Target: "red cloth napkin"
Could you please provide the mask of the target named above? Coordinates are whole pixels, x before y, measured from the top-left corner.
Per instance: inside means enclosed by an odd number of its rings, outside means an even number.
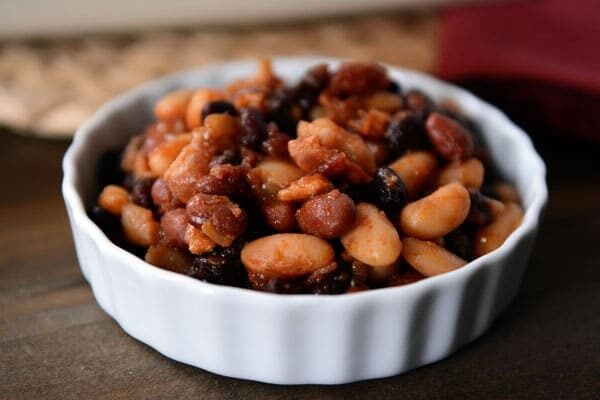
[[[438,73],[442,78],[458,82],[500,106],[512,117],[526,125],[547,128],[552,131],[600,142],[600,0],[543,0],[470,5],[445,10],[442,14],[442,27]]]

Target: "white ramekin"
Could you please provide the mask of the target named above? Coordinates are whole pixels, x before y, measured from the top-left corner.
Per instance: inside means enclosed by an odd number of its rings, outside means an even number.
[[[97,162],[104,150],[124,146],[130,136],[139,132],[152,118],[152,104],[163,94],[179,87],[222,86],[234,79],[252,74],[257,64],[252,60],[215,65],[175,75],[141,86],[107,103],[79,129],[63,161],[64,176],[62,189],[73,233],[81,269],[101,307],[118,322],[127,333],[170,358],[227,376],[281,384],[335,384],[394,375],[442,359],[484,332],[515,295],[530,253],[541,213],[547,199],[544,165],[525,133],[498,110],[463,90],[419,73],[389,67],[390,76],[405,88],[419,88],[437,100],[450,99],[481,125],[485,141],[501,171],[519,190],[526,211],[523,223],[500,248],[455,271],[403,286],[335,296],[279,295],[210,284],[154,267],[113,244],[87,216],[85,211],[95,202]],[[275,71],[290,82],[296,79],[309,67],[321,61],[336,65],[338,60],[318,58],[279,58],[274,60]]]

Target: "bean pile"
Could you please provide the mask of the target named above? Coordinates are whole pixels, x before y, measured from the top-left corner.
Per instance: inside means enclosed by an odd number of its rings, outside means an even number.
[[[522,220],[523,213],[516,190],[500,178],[478,138],[478,127],[450,103],[435,103],[421,91],[404,89],[389,78],[384,68],[377,64],[346,62],[333,72],[325,64],[312,67],[296,85],[286,85],[274,74],[268,61],[261,61],[256,76],[234,82],[224,89],[177,90],[164,96],[154,106],[155,121],[131,140],[122,152],[105,154],[100,163],[100,182],[103,188],[89,214],[114,242],[140,256],[153,265],[213,283],[280,293],[336,294],[407,284],[461,267],[469,261],[498,248]]]

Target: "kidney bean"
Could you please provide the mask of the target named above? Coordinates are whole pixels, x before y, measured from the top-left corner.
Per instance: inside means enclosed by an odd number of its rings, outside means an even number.
[[[350,197],[336,189],[327,193],[315,196],[307,201],[300,207],[296,213],[296,218],[301,229],[304,232],[321,238],[330,239],[341,236],[344,233],[353,225],[355,216],[355,207],[354,203]]]
[[[470,199],[469,192],[461,185],[457,183],[450,183],[438,189],[429,195],[406,205],[402,210],[400,214],[400,226],[402,231],[408,235],[416,237],[420,239],[435,239],[443,236],[455,229],[464,222],[469,212],[470,206]]]
[[[416,270],[426,276],[432,276],[448,272],[466,265],[466,261],[453,254],[439,245],[433,242],[420,240],[412,237],[405,237],[403,240],[403,258]]]
[[[474,149],[473,139],[470,133],[457,122],[439,113],[435,112],[430,114],[425,123],[427,134],[431,143],[438,154],[448,161],[454,161],[465,160],[472,156]]]

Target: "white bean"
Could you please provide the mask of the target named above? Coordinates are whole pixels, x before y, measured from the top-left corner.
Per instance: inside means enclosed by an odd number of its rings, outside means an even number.
[[[404,247],[403,254],[404,259],[417,271],[426,276],[431,276],[441,274],[458,268],[464,266],[467,262],[445,249],[441,246],[431,241],[424,241],[410,237],[405,237],[403,240]]]
[[[282,233],[263,237],[245,244],[241,254],[242,263],[250,273],[262,274],[271,277],[291,278],[306,275],[326,266],[333,262],[335,254],[333,248],[327,241],[308,234]]]
[[[504,209],[490,224],[479,229],[475,234],[474,251],[475,256],[479,257],[492,251],[500,247],[509,235],[521,224],[523,217],[523,210],[518,204],[510,202],[505,205]]]
[[[437,158],[432,153],[424,151],[415,151],[404,155],[389,165],[400,177],[405,185],[410,196],[413,197],[417,196],[433,178],[438,166]]]
[[[356,207],[356,218],[354,226],[345,234],[342,236],[341,241],[347,252],[355,259],[373,267],[386,267],[394,263],[398,258],[402,250],[402,244],[398,232],[392,224],[387,218],[384,213],[371,204],[367,203],[359,203]]]
[[[442,169],[438,178],[438,185],[442,186],[451,182],[457,182],[470,189],[480,189],[484,179],[484,167],[480,160],[476,158],[472,158],[463,162],[457,162],[451,163]]]
[[[402,210],[400,216],[400,224],[401,228],[407,235],[416,237],[422,239],[434,239],[443,236],[452,231],[464,222],[469,212],[470,206],[470,197],[468,192],[460,183],[451,183],[441,187],[429,195],[406,205]]]

